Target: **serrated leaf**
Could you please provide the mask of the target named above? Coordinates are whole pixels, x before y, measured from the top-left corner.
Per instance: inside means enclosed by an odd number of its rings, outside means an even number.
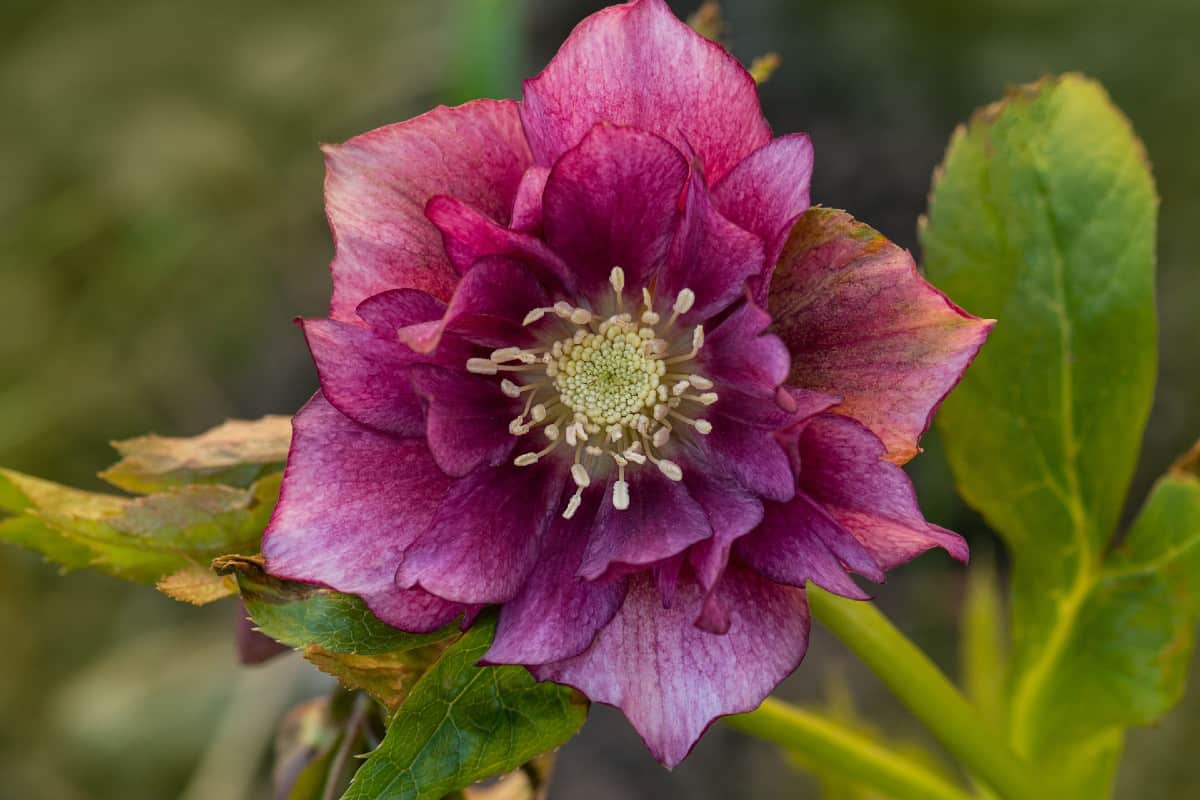
[[[1078,796],[1094,797],[1112,771],[1121,731],[1094,730],[1083,739],[1064,735],[1058,692],[1084,627],[1095,625],[1094,603],[1115,612],[1096,592],[1111,592],[1103,556],[1113,536],[1135,464],[1155,379],[1154,255],[1157,197],[1145,154],[1130,125],[1096,82],[1067,74],[1015,90],[1003,101],[985,109],[955,134],[936,179],[928,218],[920,230],[928,274],[957,301],[999,321],[987,345],[937,419],[960,492],[1004,539],[1013,554],[1011,734],[1017,750],[1071,775]],[[1147,615],[1126,618],[1126,623],[1149,627],[1126,638],[1126,647],[1156,649],[1164,609],[1135,591],[1121,602],[1145,605]],[[1136,722],[1137,714],[1125,714],[1120,724]]]
[[[121,489],[136,493],[147,494],[185,485],[200,483],[247,487],[269,472],[280,470],[286,459],[291,435],[290,417],[267,416],[255,421],[231,420],[196,437],[168,437],[149,435],[112,443],[123,459],[99,476]]]
[[[0,523],[0,539],[32,549],[68,569],[90,567],[130,580],[152,584],[181,570],[209,563],[215,557],[232,552],[257,550],[259,539],[277,499],[280,475],[267,476],[247,489],[219,486],[188,486],[141,498],[86,492],[7,470],[0,470],[0,493],[4,498],[4,510],[15,516]]]
[[[481,667],[476,664],[490,646],[495,627],[494,612],[480,619],[413,688],[406,703],[392,719],[385,739],[358,771],[344,800],[435,800],[483,778],[514,769],[526,761],[567,741],[586,720],[587,704],[574,690],[551,683],[537,683],[525,668],[517,666]]]
[[[401,652],[433,644],[455,635],[459,630],[452,624],[434,632],[423,634],[405,633],[389,626],[375,617],[360,598],[309,584],[282,580],[265,573],[260,557],[230,556],[214,560],[213,567],[218,574],[235,576],[246,608],[261,631],[277,641],[297,649],[315,645],[332,653],[355,655],[377,655]]]
[[[303,650],[305,658],[324,672],[334,677],[347,689],[366,691],[393,715],[406,699],[412,687],[443,653],[450,641],[448,637],[431,644],[404,650],[379,654],[357,654],[335,653],[315,644],[308,645]]]
[[[196,605],[204,605],[237,593],[236,583],[225,577],[217,575],[208,567],[197,565],[191,565],[160,579],[156,584],[156,589],[174,599]]]

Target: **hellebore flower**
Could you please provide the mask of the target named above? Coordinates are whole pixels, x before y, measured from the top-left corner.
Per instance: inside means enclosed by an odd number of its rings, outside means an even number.
[[[402,630],[426,631],[500,603],[498,630],[486,661],[526,665],[537,677],[572,684],[593,700],[620,706],[662,763],[678,764],[714,717],[752,709],[799,664],[808,643],[807,580],[849,597],[867,597],[847,573],[882,582],[885,571],[936,545],[965,560],[963,540],[924,521],[900,464],[913,455],[933,409],[969,364],[991,325],[961,311],[918,275],[909,256],[842,212],[815,209],[788,235],[808,205],[813,149],[803,134],[772,139],[750,75],[724,49],[692,32],[659,0],[639,0],[599,12],[581,23],[545,70],[525,84],[522,102],[481,100],[378,129],[327,150],[326,206],[336,242],[330,318],[302,322],[322,389],[299,413],[279,504],[263,542],[267,566],[274,574],[361,595],[378,617]]]

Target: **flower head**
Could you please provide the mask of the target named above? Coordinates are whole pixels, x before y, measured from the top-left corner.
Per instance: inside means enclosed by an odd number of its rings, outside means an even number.
[[[502,607],[488,662],[526,664],[536,676],[575,685],[592,699],[621,706],[661,762],[677,764],[715,716],[751,709],[800,663],[808,641],[807,580],[849,597],[866,597],[848,573],[879,582],[887,570],[936,545],[965,560],[963,540],[924,521],[900,464],[914,453],[929,416],[980,347],[990,325],[960,310],[918,276],[908,255],[841,212],[808,209],[812,147],[803,134],[773,139],[759,108],[753,79],[727,52],[683,26],[660,0],[638,0],[597,13],[580,24],[544,72],[526,83],[522,102],[480,100],[373,131],[328,150],[327,207],[337,246],[330,317],[302,322],[322,388],[298,415],[280,502],[263,543],[270,572],[361,595],[380,618],[404,630],[426,631],[495,603]]]

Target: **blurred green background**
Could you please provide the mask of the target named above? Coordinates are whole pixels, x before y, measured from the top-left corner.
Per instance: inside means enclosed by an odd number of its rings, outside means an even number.
[[[540,69],[575,22],[603,3],[557,0],[163,2],[148,0],[5,0],[0,18],[0,465],[91,488],[95,472],[113,460],[106,441],[152,431],[190,435],[225,419],[294,411],[315,387],[315,377],[292,317],[324,312],[331,246],[322,211],[320,144],[419,113],[437,103],[518,94],[520,78]],[[1146,142],[1163,198],[1160,242],[1161,376],[1133,500],[1200,432],[1195,221],[1200,215],[1200,159],[1196,159],[1200,6],[1195,0],[970,0],[727,1],[728,45],[744,60],[773,49],[784,65],[761,92],[776,132],[809,131],[817,149],[814,201],[847,209],[910,248],[931,176],[954,125],[1012,84],[1057,71],[1081,70],[1103,81]],[[222,604],[199,611],[95,574],[59,575],[35,556],[0,549],[0,800],[100,798],[215,800],[266,798],[267,733],[289,702],[322,691],[322,679],[294,658],[249,671],[235,666],[229,634],[235,610]],[[561,798],[816,797],[816,785],[784,768],[772,750],[717,727],[673,775],[660,771],[617,715],[601,710],[562,755],[554,795]],[[1120,798],[1200,797],[1200,778],[1189,758],[1200,733],[1200,690],[1157,728],[1134,733],[1120,776]],[[896,574],[880,594],[883,608],[952,672],[963,570],[931,555]],[[818,632],[807,663],[783,690],[792,698],[816,700],[849,686],[859,713],[892,734],[919,737],[914,725],[839,645]],[[912,470],[930,518],[970,535],[977,555],[992,551],[992,538],[956,499],[935,440]],[[682,15],[699,3],[672,3]]]

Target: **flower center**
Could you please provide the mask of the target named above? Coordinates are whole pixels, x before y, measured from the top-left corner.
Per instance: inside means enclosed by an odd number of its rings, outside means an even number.
[[[708,420],[692,416],[718,400],[711,380],[689,369],[704,344],[704,328],[697,324],[689,334],[675,324],[693,306],[695,298],[693,291],[684,288],[674,300],[670,317],[664,322],[654,308],[653,293],[644,288],[642,309],[636,314],[622,310],[623,270],[614,266],[609,278],[616,296],[616,313],[602,320],[590,310],[561,301],[550,307],[532,309],[523,322],[530,326],[550,314],[559,318],[559,336],[545,346],[527,349],[508,347],[494,351],[489,358],[471,358],[466,369],[480,375],[512,374],[501,381],[501,390],[511,398],[527,397],[521,414],[510,422],[509,431],[523,437],[538,427],[548,443],[544,448],[519,454],[513,461],[518,466],[530,466],[565,444],[573,453],[571,476],[577,487],[562,516],[571,519],[581,503],[581,495],[598,469],[618,468],[611,501],[618,510],[628,509],[630,500],[625,468],[651,464],[671,480],[682,480],[680,465],[660,455],[673,436],[685,430],[707,435],[713,428]]]

